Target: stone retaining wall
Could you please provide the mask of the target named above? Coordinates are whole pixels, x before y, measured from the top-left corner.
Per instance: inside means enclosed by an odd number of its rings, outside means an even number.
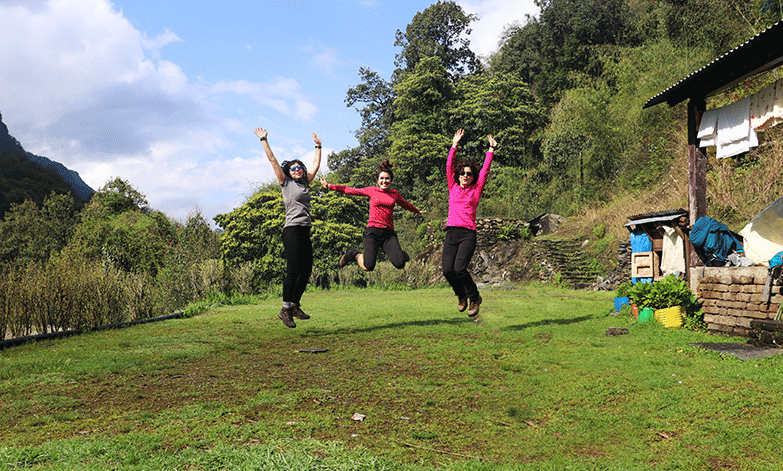
[[[755,320],[773,320],[783,299],[781,287],[774,284],[770,287],[770,300],[762,299],[768,271],[766,267],[691,267],[691,287],[703,303],[704,321],[710,330],[749,337],[752,331],[750,323]]]

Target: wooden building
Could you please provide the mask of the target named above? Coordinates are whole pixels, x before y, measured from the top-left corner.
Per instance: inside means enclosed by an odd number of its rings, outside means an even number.
[[[672,107],[687,100],[687,123],[688,137],[687,156],[689,167],[689,227],[699,218],[707,215],[706,198],[706,180],[707,161],[704,150],[697,136],[701,119],[706,109],[706,98],[722,92],[751,77],[768,72],[783,64],[783,21],[781,21],[686,77],[646,102],[645,108],[665,103]],[[762,266],[738,268],[705,267],[689,243],[687,267],[690,285],[704,302],[705,321],[710,329],[733,334],[751,335],[754,327],[774,319],[782,299],[780,286],[772,286],[768,292],[763,291],[767,280],[767,268]]]

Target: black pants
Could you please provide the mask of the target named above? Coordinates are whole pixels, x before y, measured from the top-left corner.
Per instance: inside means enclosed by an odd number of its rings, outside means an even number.
[[[363,239],[363,249],[364,265],[367,271],[373,271],[375,267],[378,251],[382,247],[389,260],[395,268],[400,269],[404,268],[407,260],[400,246],[396,232],[392,229],[386,228],[366,227]]]
[[[304,292],[312,272],[313,262],[313,252],[309,226],[289,226],[284,227],[282,237],[285,250],[285,256],[287,263],[286,275],[283,284],[283,302],[290,302],[299,303]]]
[[[444,276],[454,291],[455,295],[461,298],[467,297],[475,302],[479,296],[478,288],[467,269],[476,248],[477,238],[475,230],[459,227],[447,227],[443,248],[442,261],[442,268]]]

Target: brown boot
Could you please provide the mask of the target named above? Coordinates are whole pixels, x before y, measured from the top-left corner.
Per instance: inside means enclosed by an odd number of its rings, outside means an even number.
[[[480,304],[481,304],[483,300],[481,296],[479,295],[477,299],[474,301],[471,300],[470,304],[470,308],[468,310],[468,316],[470,317],[474,317],[478,315],[479,313]]]
[[[464,312],[468,307],[468,298],[466,297],[459,297],[458,300],[458,308],[459,312]]]
[[[290,328],[295,328],[296,324],[292,318],[292,308],[282,308],[278,315],[278,316],[282,321],[284,325]]]
[[[291,308],[291,313],[292,317],[303,320],[310,319],[310,316],[302,311],[299,305],[300,304],[294,304]]]

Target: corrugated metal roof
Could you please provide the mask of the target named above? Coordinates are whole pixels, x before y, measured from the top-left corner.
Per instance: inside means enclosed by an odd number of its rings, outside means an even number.
[[[669,215],[667,216],[662,216],[654,217],[643,219],[633,220],[625,224],[624,227],[628,227],[636,225],[640,225],[657,222],[665,222],[670,223],[680,218],[682,215]]]
[[[674,85],[648,100],[643,108],[647,108],[665,102],[672,106],[691,98],[703,98],[714,95],[739,82],[749,77],[776,67],[783,63],[783,20],[763,31],[741,45],[722,55],[705,66],[692,73]]]
[[[681,208],[677,208],[679,209],[674,209],[654,212],[644,213],[630,216],[626,217],[630,220],[649,219],[649,218],[664,217],[674,216],[679,217],[688,215],[688,211]]]

